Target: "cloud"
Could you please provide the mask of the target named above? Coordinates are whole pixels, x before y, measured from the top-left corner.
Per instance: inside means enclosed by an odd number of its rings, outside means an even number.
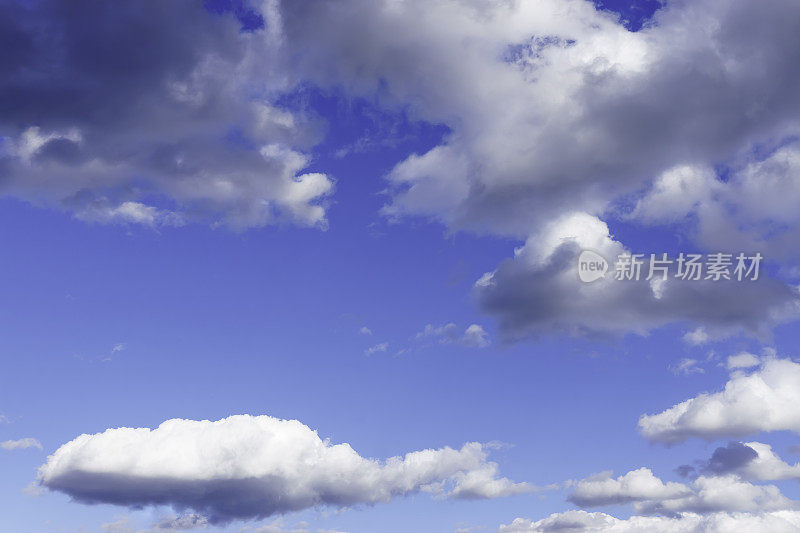
[[[162,530],[177,531],[191,530],[204,528],[208,525],[208,521],[206,517],[192,513],[165,517],[160,520],[151,526],[154,531]]]
[[[389,344],[388,342],[384,342],[377,344],[368,348],[363,353],[368,356],[372,355],[376,353],[382,353],[387,351]]]
[[[246,526],[240,529],[238,533],[243,533],[247,532],[252,533],[312,533],[313,530],[316,533],[348,533],[345,531],[327,529],[320,529],[312,530],[306,522],[301,522],[293,526],[285,526],[282,520],[278,519],[268,524],[253,526]]]
[[[604,533],[701,533],[745,531],[779,533],[792,533],[800,529],[800,512],[791,510],[756,513],[728,513],[722,512],[710,514],[684,513],[675,517],[653,517],[633,516],[628,519],[619,519],[607,514],[598,512],[590,513],[578,510],[552,514],[548,517],[535,522],[527,519],[517,518],[511,524],[499,526],[498,533],[550,533],[561,532],[581,533],[585,532]]]
[[[334,445],[300,422],[261,416],[240,415],[213,422],[176,419],[164,422],[157,428],[119,428],[92,435],[84,434],[60,447],[39,469],[38,480],[41,485],[85,503],[108,503],[133,507],[167,505],[205,517],[211,523],[222,523],[235,519],[261,518],[318,506],[345,507],[386,502],[396,497],[423,491],[452,498],[492,498],[534,490],[525,483],[514,483],[498,476],[498,464],[487,461],[487,448],[478,443],[468,443],[459,449],[445,448],[424,450],[381,461],[361,457],[347,444]]]
[[[14,36],[0,63],[0,175],[0,193],[38,204],[61,208],[86,221],[151,226],[179,225],[192,221],[243,228],[284,221],[323,228],[326,224],[324,200],[333,190],[333,180],[324,174],[305,172],[311,161],[309,151],[319,138],[318,127],[303,110],[290,110],[277,104],[278,97],[292,88],[280,71],[278,24],[244,25],[232,13],[204,8],[202,2],[183,0],[156,5],[140,1],[114,7],[100,1],[69,3],[47,0],[32,3],[0,2],[3,33]],[[250,22],[274,16],[275,5],[267,1],[264,14],[253,12]]]
[[[639,468],[615,479],[608,472],[578,481],[569,497],[570,501],[582,507],[590,507],[637,502],[649,500],[660,500],[680,498],[691,494],[690,489],[683,484],[671,482],[665,483],[653,475],[648,468]]]
[[[758,512],[778,510],[786,510],[796,508],[796,504],[782,495],[778,487],[771,485],[755,485],[742,481],[736,476],[725,476],[717,477],[701,476],[690,484],[691,494],[681,498],[642,501],[633,505],[636,513],[645,515],[658,514],[673,516],[679,513],[690,512],[704,514],[723,511],[730,512]]]
[[[640,281],[615,279],[614,264],[617,258],[627,251],[619,241],[613,239],[606,224],[598,218],[585,213],[572,213],[552,221],[530,236],[524,245],[516,250],[513,258],[505,261],[495,271],[486,274],[475,283],[475,290],[480,308],[498,318],[501,333],[505,338],[513,340],[556,332],[592,336],[622,335],[631,332],[643,335],[655,328],[672,323],[684,323],[702,327],[707,336],[720,337],[741,333],[765,338],[776,324],[795,319],[800,309],[800,295],[796,289],[774,280],[761,277],[757,280],[740,281],[682,280],[672,276],[654,285],[660,274],[647,282],[649,258],[644,261]],[[593,250],[608,261],[610,270],[605,277],[590,283],[581,282],[576,268],[581,250]]]
[[[112,522],[101,523],[100,527],[104,532],[111,533],[134,533],[135,529],[131,524],[130,517],[125,516],[117,518]]]
[[[688,332],[683,336],[683,340],[689,344],[695,346],[701,345],[710,341],[710,337],[704,328],[700,327]]]
[[[715,450],[708,462],[704,465],[702,470],[707,473],[718,475],[731,473],[741,469],[758,457],[758,453],[751,447],[741,443],[731,442],[725,447],[720,447]]]
[[[725,475],[734,474],[744,479],[754,481],[770,481],[790,479],[800,479],[800,464],[791,465],[783,461],[772,449],[770,445],[758,442],[730,442],[724,447],[718,447],[712,454],[710,460],[698,462],[697,469],[707,475]],[[690,473],[696,470],[693,466],[685,465],[685,472]]]
[[[41,450],[42,446],[40,442],[36,439],[32,438],[24,438],[17,440],[7,440],[0,443],[0,448],[3,448],[5,450],[15,450],[33,448],[37,448]]]
[[[728,370],[743,369],[751,368],[760,365],[761,361],[757,356],[747,352],[741,352],[741,353],[734,355],[728,357],[726,364]]]
[[[689,438],[700,438],[709,440],[722,437],[739,437],[764,431],[779,431],[786,430],[800,433],[800,412],[796,407],[800,402],[800,364],[788,359],[766,358],[756,370],[749,374],[739,371],[733,373],[722,391],[702,394],[682,402],[660,413],[640,417],[638,425],[640,433],[649,440],[668,443],[681,442]]]
[[[470,324],[465,331],[460,340],[464,345],[473,347],[482,348],[488,346],[490,343],[488,338],[488,334],[483,328],[483,327],[477,324]]]
[[[448,323],[441,326],[435,326],[431,324],[427,324],[423,330],[415,335],[415,339],[420,340],[429,339],[433,339],[442,344],[458,343],[468,347],[483,348],[490,344],[488,334],[481,325],[475,324],[470,324],[462,333],[455,323]]]
[[[191,530],[204,529],[209,525],[206,518],[195,514],[190,513],[181,515],[174,515],[162,517],[145,529],[138,528],[134,526],[131,516],[124,516],[118,517],[112,522],[103,523],[100,527],[103,531],[111,533],[153,533],[167,531],[186,531]]]
[[[774,259],[788,259],[798,257],[795,244],[800,236],[800,216],[794,207],[800,199],[800,181],[796,177],[800,171],[800,143],[795,140],[764,154],[749,153],[733,163],[722,179],[710,165],[680,166],[669,170],[662,174],[636,205],[632,213],[633,219],[648,224],[679,224],[686,234],[700,245],[717,249],[757,250]]]
[[[439,342],[445,344],[453,342],[458,339],[458,326],[454,323],[448,323],[441,326],[435,326],[431,324],[427,324],[422,331],[415,335],[415,339],[424,339],[431,338],[438,339]]]
[[[362,0],[320,2],[301,0],[283,4],[283,29],[301,75],[321,85],[343,87],[350,94],[381,96],[386,105],[407,106],[418,118],[449,127],[451,133],[427,153],[409,155],[388,174],[393,194],[384,211],[388,216],[423,216],[440,220],[451,228],[526,236],[538,225],[575,210],[600,215],[619,197],[634,192],[666,172],[683,167],[712,166],[756,145],[794,133],[800,112],[795,93],[800,38],[794,25],[800,6],[787,0],[764,7],[745,0],[722,2],[712,0],[671,2],[658,12],[652,24],[635,34],[588,1],[484,2],[463,1],[405,2]],[[664,211],[691,209],[686,199],[672,193]]]
[[[790,509],[795,507],[795,503],[782,495],[777,487],[770,485],[754,485],[743,481],[736,475],[713,476],[701,476],[688,485],[672,482],[664,483],[647,468],[640,468],[617,478],[612,478],[609,472],[578,481],[568,499],[580,507],[593,507],[624,504],[632,504],[636,513],[645,515],[660,514],[673,516],[686,512],[700,513],[723,512],[757,512]]]
[[[528,239],[519,253],[482,279],[476,290],[481,308],[499,319],[503,337],[516,340],[555,330],[588,335],[644,333],[668,323],[685,322],[695,330],[686,340],[698,343],[742,332],[765,338],[775,324],[797,318],[797,289],[772,280],[750,285],[656,283],[622,287],[600,283],[605,289],[578,287],[569,268],[574,250],[551,245],[542,227],[553,233],[570,218],[572,228],[584,223],[586,232],[598,231],[599,219],[622,216],[636,223],[676,223],[727,190],[714,169],[725,161],[737,175],[752,175],[755,187],[761,173],[776,172],[758,203],[736,202],[767,236],[774,227],[798,219],[789,193],[771,227],[770,200],[793,190],[790,163],[743,165],[742,156],[760,146],[773,146],[798,133],[800,106],[790,88],[800,77],[791,66],[797,63],[800,38],[791,23],[800,13],[800,7],[787,1],[760,8],[745,0],[669,2],[646,28],[634,33],[589,1],[483,2],[448,0],[417,2],[357,0],[321,2],[302,0],[282,5],[283,36],[295,51],[297,75],[346,93],[380,100],[384,107],[407,110],[416,119],[446,126],[450,131],[428,152],[411,154],[388,173],[390,199],[382,212],[391,219],[418,216],[440,221],[451,231],[466,230]],[[720,207],[697,240],[708,252],[747,244],[746,251],[756,251],[759,240],[731,239],[733,222]],[[748,198],[748,187],[731,188],[725,198]],[[531,250],[550,250],[543,257]]]
[[[678,364],[678,365],[670,369],[676,374],[682,374],[686,375],[695,374],[700,374],[705,373],[705,370],[699,366],[699,362],[695,359],[687,358],[683,358]]]
[[[368,327],[364,326],[360,328],[359,333],[363,335],[372,335],[372,332]]]

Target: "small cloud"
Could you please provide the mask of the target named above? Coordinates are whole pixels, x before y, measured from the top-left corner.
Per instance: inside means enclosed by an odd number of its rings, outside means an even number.
[[[388,348],[389,344],[388,342],[384,342],[373,346],[365,350],[364,354],[368,356],[381,352],[386,352]]]
[[[114,522],[109,522],[101,524],[101,528],[104,532],[111,533],[134,533],[134,529],[131,525],[130,521],[130,517],[125,516],[123,517],[117,517]]]
[[[21,492],[31,497],[37,497],[44,493],[45,489],[35,481],[32,481],[21,490]]]
[[[741,352],[741,353],[728,357],[726,365],[728,370],[752,368],[761,364],[761,360],[756,356],[747,352]]]
[[[688,375],[693,374],[701,374],[705,372],[705,371],[702,367],[698,366],[699,364],[697,360],[689,358],[684,358],[679,362],[677,366],[670,367],[670,370],[677,375],[678,374]]]
[[[490,343],[486,332],[483,327],[477,324],[473,324],[468,326],[460,340],[463,345],[472,347],[481,348],[488,346]]]
[[[208,518],[194,513],[188,513],[178,516],[171,516],[165,517],[150,526],[155,530],[181,531],[206,528],[209,524]]]
[[[685,464],[673,469],[680,477],[685,478],[696,477],[696,473],[697,471],[695,467],[691,465]]]
[[[14,450],[32,448],[37,448],[41,450],[42,446],[40,442],[33,438],[24,438],[17,440],[7,440],[0,443],[0,448],[7,450]]]
[[[101,362],[108,362],[113,360],[115,355],[121,352],[126,348],[125,344],[121,343],[116,343],[112,348],[107,356],[101,359]]]
[[[691,345],[695,346],[707,343],[710,339],[710,337],[704,328],[700,327],[688,332],[683,336],[683,340],[687,343]]]
[[[415,339],[436,338],[443,344],[447,344],[456,340],[458,336],[458,327],[453,323],[448,323],[444,325],[436,327],[431,324],[427,324],[423,330],[415,335]]]
[[[457,325],[451,322],[437,327],[430,324],[426,325],[424,329],[415,335],[415,339],[419,340],[426,339],[436,339],[441,344],[448,344],[457,342],[462,345],[470,347],[482,348],[490,345],[488,335],[481,325],[475,324],[468,326],[461,334]]]
[[[366,326],[362,326],[359,331],[360,334],[365,335],[372,335],[372,331],[367,327]]]

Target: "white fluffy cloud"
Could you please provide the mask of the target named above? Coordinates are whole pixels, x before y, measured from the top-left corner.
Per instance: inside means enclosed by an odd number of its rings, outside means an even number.
[[[639,421],[639,429],[643,436],[653,441],[672,443],[679,442],[692,437],[711,439],[728,436],[735,437],[766,431],[777,431],[786,430],[800,433],[800,412],[797,408],[800,403],[800,365],[789,359],[766,358],[752,374],[735,370],[722,391],[702,394],[682,402],[658,414],[642,416]]]
[[[792,23],[800,7],[788,0],[758,6],[745,0],[726,2],[715,0],[669,2],[657,15],[653,24],[636,33],[629,32],[611,16],[597,11],[591,1],[551,0],[528,2],[345,0],[326,2],[296,0],[282,4],[284,35],[297,54],[297,69],[320,84],[341,86],[352,94],[381,94],[385,101],[408,107],[421,119],[449,126],[451,133],[428,153],[411,155],[388,174],[395,191],[386,211],[389,215],[423,215],[438,219],[452,227],[527,236],[536,225],[570,211],[602,213],[617,196],[638,189],[661,174],[681,167],[708,166],[735,156],[755,143],[777,140],[796,131],[800,111],[794,91],[800,39]],[[672,195],[672,209],[689,209],[682,199]]]
[[[572,213],[552,221],[530,236],[524,246],[516,250],[514,257],[501,264],[496,271],[484,275],[475,285],[479,303],[485,311],[498,317],[502,334],[513,339],[558,331],[573,334],[623,334],[629,332],[643,334],[656,327],[675,322],[698,325],[709,336],[723,336],[742,332],[758,336],[767,334],[774,325],[796,318],[800,309],[800,298],[797,290],[774,280],[763,278],[745,283],[734,281],[685,281],[672,277],[656,283],[646,281],[649,261],[645,261],[640,281],[614,279],[614,261],[627,249],[612,237],[606,224],[597,217],[584,213]],[[581,283],[577,273],[577,262],[580,251],[587,249],[597,252],[610,264],[606,277],[590,283]]]
[[[552,533],[568,531],[574,533],[730,533],[748,532],[792,533],[800,529],[800,512],[791,510],[757,513],[721,513],[706,514],[684,513],[676,517],[655,517],[633,516],[628,519],[619,519],[607,514],[598,512],[570,511],[555,514],[535,522],[527,519],[517,518],[511,524],[499,526],[498,533]]]
[[[92,435],[84,434],[60,447],[39,470],[39,483],[47,488],[65,493],[79,501],[90,503],[102,502],[129,506],[170,505],[180,510],[191,510],[213,522],[262,517],[324,505],[339,507],[386,502],[395,497],[422,491],[457,498],[493,498],[529,491],[533,488],[524,483],[514,483],[499,476],[497,463],[487,461],[487,449],[479,443],[467,443],[460,449],[445,448],[419,451],[381,461],[361,457],[347,444],[332,444],[298,421],[282,420],[266,416],[240,415],[213,422],[176,419],[164,422],[157,428],[119,428]]]
[[[782,495],[776,486],[754,485],[743,481],[734,475],[718,476],[701,476],[688,485],[674,482],[665,483],[653,475],[649,469],[641,468],[616,478],[604,474],[578,481],[568,500],[582,507],[594,507],[621,504],[632,504],[637,513],[647,515],[658,514],[673,515],[686,512],[702,513],[721,512],[758,512],[790,509],[795,507],[795,503]]]
[[[622,476],[614,478],[607,472],[578,481],[575,486],[569,498],[573,503],[583,507],[591,507],[638,502],[649,500],[665,500],[685,497],[691,494],[691,490],[686,486],[680,483],[670,482],[664,483],[647,468],[641,468],[629,472]]]
[[[746,479],[759,480],[769,480],[800,479],[800,464],[798,463],[791,465],[785,462],[775,453],[770,445],[758,442],[748,442],[743,444],[754,450],[758,456],[736,470],[736,473]]]
[[[716,176],[711,165],[681,166],[665,171],[637,204],[632,214],[634,219],[648,224],[688,222],[687,233],[700,245],[716,249],[757,250],[774,259],[796,258],[797,252],[795,244],[800,236],[800,214],[795,207],[800,200],[800,143],[795,141],[759,158],[751,155],[736,163],[723,180]]]

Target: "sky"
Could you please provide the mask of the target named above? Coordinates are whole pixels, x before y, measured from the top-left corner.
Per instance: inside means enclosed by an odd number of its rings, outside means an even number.
[[[582,0],[176,0],[168,3],[34,0],[0,0],[0,305],[0,530],[24,533],[202,531],[272,533],[792,532],[800,530],[800,397],[798,255],[800,236],[800,73],[800,6],[792,0],[757,3],[742,0],[590,1]],[[704,263],[700,280],[678,276],[679,262],[696,253]],[[709,276],[714,254],[729,254],[728,280]],[[736,257],[757,257],[759,270],[737,280]],[[643,276],[625,280],[620,257],[640,259]],[[588,282],[581,277],[584,257],[603,263],[605,271]],[[647,275],[660,259],[670,261],[665,279]]]

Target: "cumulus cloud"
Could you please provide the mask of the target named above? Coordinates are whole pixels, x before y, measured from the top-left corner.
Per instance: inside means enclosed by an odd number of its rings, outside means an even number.
[[[566,272],[573,251],[563,249],[538,257],[543,228],[558,225],[578,212],[594,218],[631,214],[630,220],[647,223],[679,222],[728,190],[714,169],[722,160],[757,185],[760,173],[776,173],[757,202],[737,202],[749,216],[742,222],[770,220],[769,203],[792,177],[790,164],[744,166],[740,159],[756,145],[774,145],[797,133],[800,105],[789,87],[800,81],[795,69],[800,40],[792,24],[800,7],[784,0],[761,8],[748,1],[720,2],[714,0],[669,2],[642,31],[630,32],[612,16],[583,0],[490,3],[461,0],[406,2],[359,0],[321,2],[303,0],[282,4],[283,35],[296,49],[296,72],[322,86],[335,86],[352,95],[379,96],[383,105],[406,109],[416,118],[450,128],[440,143],[426,152],[409,155],[388,173],[390,199],[383,211],[388,217],[421,216],[439,220],[451,230],[465,229],[528,239],[521,252],[480,281],[478,292],[482,308],[500,319],[501,333],[513,340],[555,329],[584,334],[642,332],[671,322],[686,321],[698,330],[686,340],[700,342],[741,331],[765,336],[776,323],[796,318],[796,289],[769,280],[755,287],[668,286],[663,300],[661,282],[635,288],[579,289]],[[728,203],[721,201],[696,241],[709,251],[747,245],[742,251],[756,251],[760,241],[729,238]],[[773,226],[793,221],[793,195],[787,194]],[[725,198],[749,198],[750,187],[731,187]],[[584,217],[587,232],[598,226]],[[771,234],[769,224],[760,224],[763,235]],[[607,305],[596,293],[611,293]],[[631,201],[632,214],[621,208]]]
[[[681,498],[642,501],[633,505],[638,514],[651,514],[674,515],[684,512],[691,512],[703,514],[722,511],[735,512],[757,512],[792,509],[796,507],[795,503],[784,496],[775,485],[756,485],[743,481],[737,476],[727,476],[715,477],[701,476],[690,484],[691,494]]]
[[[42,445],[37,439],[33,438],[23,438],[16,440],[7,440],[0,443],[0,448],[3,448],[5,450],[17,450],[22,449],[35,448],[42,449]]]
[[[709,514],[685,513],[675,517],[657,517],[633,516],[628,519],[620,519],[601,512],[570,511],[553,514],[546,518],[534,522],[528,519],[517,518],[511,524],[499,526],[498,533],[551,533],[568,531],[575,533],[589,532],[602,533],[709,533],[745,531],[779,533],[792,533],[800,529],[800,512],[791,510],[757,513],[730,513],[722,512]]]
[[[305,172],[318,129],[302,110],[292,111],[277,104],[278,95],[292,89],[279,67],[280,34],[278,24],[262,22],[275,14],[275,3],[265,1],[263,14],[253,10],[246,28],[230,11],[205,9],[202,2],[186,0],[164,3],[131,2],[119,7],[101,1],[65,2],[46,0],[32,3],[0,2],[3,35],[11,35],[0,66],[0,192],[39,204],[54,205],[90,222],[154,225],[178,225],[195,220],[239,228],[257,226],[283,220],[311,226],[325,226],[324,198],[332,192],[333,181],[324,174]]]
[[[675,265],[666,280],[657,270],[649,281],[649,255],[643,262],[640,281],[615,279],[614,264],[619,256],[629,251],[610,235],[608,225],[595,216],[584,213],[573,213],[552,221],[530,236],[524,245],[494,271],[486,274],[474,285],[480,307],[499,318],[501,331],[506,338],[516,339],[554,332],[562,332],[577,335],[619,335],[631,332],[643,334],[656,327],[675,322],[693,324],[702,327],[707,336],[723,336],[739,333],[766,336],[774,325],[795,318],[800,308],[798,290],[777,281],[761,277],[757,280],[685,280],[674,277]],[[591,250],[600,254],[610,265],[605,277],[590,283],[582,283],[578,276],[578,258],[581,250]]]
[[[483,327],[477,324],[472,324],[466,328],[460,340],[464,344],[468,346],[481,348],[489,345],[490,344],[487,332],[483,328]]]
[[[758,442],[729,442],[726,446],[717,448],[709,459],[698,463],[697,468],[687,465],[681,468],[688,474],[698,470],[706,475],[725,475],[734,474],[744,479],[759,481],[769,481],[791,479],[800,479],[800,464],[791,465],[785,462],[775,453],[770,445]]]
[[[770,485],[756,485],[743,481],[737,475],[711,476],[700,476],[689,485],[673,482],[664,482],[655,476],[645,467],[616,478],[606,473],[581,480],[577,482],[569,500],[582,507],[593,507],[631,503],[638,514],[649,515],[655,514],[674,515],[687,512],[706,514],[716,512],[758,512],[790,509],[795,507],[795,503],[783,496],[777,487]]]
[[[786,430],[800,433],[800,412],[796,407],[800,402],[800,365],[789,359],[765,358],[757,369],[749,374],[741,371],[734,371],[722,391],[702,394],[682,402],[660,413],[640,417],[638,425],[642,435],[652,441],[675,443],[694,437],[708,440],[723,437],[739,437],[764,431],[777,431]]]
[[[119,428],[92,435],[84,434],[60,447],[39,469],[38,481],[44,487],[67,494],[78,501],[86,503],[108,503],[133,507],[166,505],[204,517],[211,523],[221,523],[236,519],[261,518],[317,506],[344,507],[388,501],[396,497],[423,491],[451,498],[494,498],[533,490],[528,484],[512,482],[499,476],[497,464],[487,460],[487,448],[478,443],[469,443],[458,449],[444,448],[419,451],[381,461],[361,457],[347,444],[332,444],[298,421],[282,420],[266,416],[240,415],[213,422],[176,419],[164,422],[157,428]]]
[[[672,482],[665,483],[653,475],[649,469],[641,468],[614,479],[608,472],[578,481],[569,498],[574,504],[584,507],[590,507],[637,502],[649,500],[660,500],[680,498],[691,494],[690,489],[683,484]]]
[[[707,169],[758,144],[795,134],[800,111],[794,91],[800,38],[792,24],[800,8],[787,0],[762,7],[747,1],[672,1],[640,32],[630,32],[613,16],[585,0],[486,3],[472,0],[398,1],[389,0],[271,1],[254,4],[251,19],[264,23],[243,25],[233,14],[204,9],[202,3],[185,0],[157,6],[136,2],[114,11],[104,3],[2,2],[3,32],[15,36],[2,64],[0,146],[4,192],[30,200],[51,202],[89,219],[164,224],[199,218],[241,227],[263,225],[283,216],[309,226],[325,224],[325,208],[319,202],[332,191],[332,180],[324,174],[305,172],[319,129],[302,113],[279,106],[279,96],[304,83],[340,90],[347,98],[380,95],[380,106],[408,109],[415,119],[445,126],[449,131],[438,146],[400,161],[388,175],[392,195],[385,211],[389,216],[421,215],[436,218],[451,227],[526,236],[539,224],[575,210],[600,215],[617,199],[670,172],[670,183],[652,188],[663,203],[643,199],[636,213],[651,221],[691,210],[716,189],[715,177],[701,181],[685,177],[689,169]],[[772,200],[784,185],[776,177],[757,197]],[[752,170],[756,175],[785,172],[790,161]],[[777,218],[795,217],[789,194]],[[759,216],[765,203],[749,203]]]
[[[664,172],[635,206],[631,217],[646,224],[684,223],[685,233],[702,246],[720,249],[757,250],[775,259],[795,258],[797,253],[795,244],[800,236],[800,215],[794,207],[800,199],[800,143],[793,141],[765,155],[751,153],[735,162],[722,179],[710,165],[680,166]]]
[[[800,110],[795,94],[800,39],[793,24],[800,7],[787,0],[764,7],[745,0],[722,2],[712,0],[670,2],[656,14],[654,22],[639,32],[629,32],[610,14],[597,11],[591,1],[489,2],[462,0],[407,2],[360,0],[321,2],[303,0],[284,3],[282,14],[286,40],[298,49],[297,68],[319,84],[341,86],[353,94],[380,94],[386,101],[409,107],[419,118],[448,126],[451,133],[427,153],[410,155],[389,173],[394,195],[384,211],[391,216],[418,215],[433,217],[452,227],[527,236],[535,226],[569,211],[604,212],[615,197],[636,190],[663,173],[683,166],[712,165],[752,146],[795,132]],[[669,209],[690,210],[685,199],[671,194]]]

